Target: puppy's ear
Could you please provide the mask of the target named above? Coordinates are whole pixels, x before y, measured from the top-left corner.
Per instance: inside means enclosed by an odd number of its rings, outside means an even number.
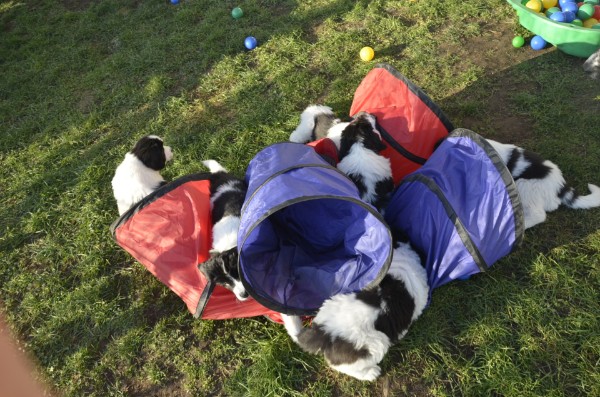
[[[215,254],[217,255],[212,255],[209,259],[199,265],[198,267],[201,273],[210,281],[216,281],[217,275],[218,270],[221,268],[222,258],[220,254]]]
[[[162,140],[155,137],[147,136],[139,140],[134,147],[131,152],[133,154],[148,168],[158,171],[164,168],[166,164],[166,156],[164,152],[164,146]]]

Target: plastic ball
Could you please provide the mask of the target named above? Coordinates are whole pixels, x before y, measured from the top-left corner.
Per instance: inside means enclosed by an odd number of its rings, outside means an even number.
[[[577,13],[577,12],[579,8],[575,2],[568,2],[567,4],[566,2],[562,8],[562,11],[565,12],[569,11],[570,12]]]
[[[576,19],[572,21],[571,24],[576,26],[581,27],[583,26],[583,22],[580,19]]]
[[[542,4],[544,9],[548,9],[554,7],[558,4],[558,1],[556,0],[542,0]]]
[[[596,19],[594,18],[590,18],[584,21],[583,22],[583,27],[587,28],[591,28],[595,25],[599,23],[600,22]]]
[[[546,10],[546,16],[550,17],[553,13],[562,11],[557,7],[552,7]]]
[[[532,49],[538,51],[536,50],[541,50],[545,47],[547,43],[541,36],[537,35],[535,35],[531,40],[530,44]]]
[[[584,3],[588,3],[594,5],[600,5],[600,0],[585,0]]]
[[[594,5],[594,9],[595,9],[594,13],[592,17],[598,20],[600,20],[600,5]]]
[[[570,11],[564,11],[563,13],[565,18],[565,22],[568,23],[570,23],[576,19],[576,14]]]
[[[519,48],[523,46],[525,42],[525,39],[521,36],[516,36],[512,39],[512,43],[513,47],[518,48]]]
[[[590,18],[594,15],[595,9],[593,5],[588,3],[586,4],[584,3],[579,9],[577,13],[578,18],[579,18],[585,21],[585,20]]]
[[[179,4],[179,0],[170,0],[170,3],[174,5],[175,5]]]
[[[559,6],[562,8],[565,6],[563,5],[569,2],[573,2],[575,0],[559,0],[558,3],[559,1]]]
[[[244,46],[249,50],[253,50],[257,45],[257,40],[256,38],[252,36],[249,36],[245,38],[244,42]]]
[[[529,0],[526,4],[525,6],[535,12],[540,12],[542,8],[542,4],[540,0]]]
[[[552,14],[551,14],[549,18],[556,22],[565,22],[565,16],[563,12],[559,11]]]
[[[242,17],[243,15],[243,10],[239,7],[235,7],[231,12],[231,14],[234,19],[238,19]]]
[[[367,62],[372,60],[373,59],[375,54],[373,49],[371,47],[365,46],[360,51],[360,57],[363,61]]]

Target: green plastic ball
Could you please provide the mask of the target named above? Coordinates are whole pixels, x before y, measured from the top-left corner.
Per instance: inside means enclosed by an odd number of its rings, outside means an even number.
[[[581,27],[583,26],[583,22],[580,19],[576,19],[572,21],[571,24],[576,26]]]
[[[557,12],[561,11],[561,9],[557,7],[551,7],[545,11],[546,16],[549,17],[554,13]]]
[[[237,7],[232,10],[231,14],[234,19],[238,19],[242,17],[243,16],[243,12],[241,8],[239,7]]]
[[[521,36],[516,36],[512,39],[512,43],[513,47],[518,48],[522,47],[525,43],[525,39]]]
[[[590,18],[594,15],[595,9],[594,10],[594,5],[588,3],[584,3],[579,9],[577,13],[577,17],[580,19],[585,20]]]

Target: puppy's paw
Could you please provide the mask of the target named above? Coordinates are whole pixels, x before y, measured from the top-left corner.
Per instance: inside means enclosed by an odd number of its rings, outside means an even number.
[[[374,365],[376,366],[367,367],[363,369],[362,377],[359,379],[366,381],[373,381],[377,379],[380,375],[381,373],[381,369],[378,365]]]

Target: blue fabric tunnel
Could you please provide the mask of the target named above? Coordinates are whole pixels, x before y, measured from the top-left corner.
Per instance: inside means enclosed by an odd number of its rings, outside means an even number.
[[[345,175],[322,159],[311,147],[294,143],[280,143],[264,148],[250,163],[245,176],[249,187],[242,213],[238,237],[239,263],[240,276],[248,292],[260,303],[269,308],[286,314],[307,315],[314,314],[325,300],[335,294],[354,292],[377,285],[385,275],[390,265],[392,250],[391,232],[378,212],[360,199],[357,188]]]

